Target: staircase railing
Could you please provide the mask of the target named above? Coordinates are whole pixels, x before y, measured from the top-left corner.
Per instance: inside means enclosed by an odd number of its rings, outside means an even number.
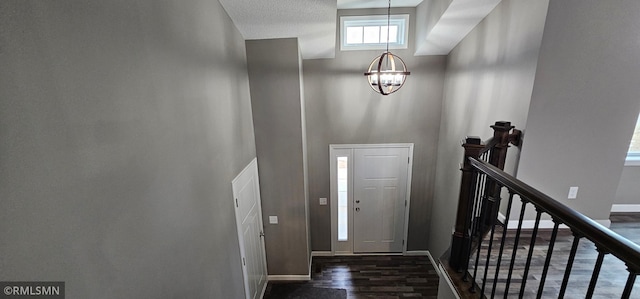
[[[630,241],[582,214],[566,206],[501,170],[499,165],[494,165],[489,154],[489,163],[483,155],[487,146],[481,146],[475,138],[465,142],[465,154],[456,227],[452,240],[449,259],[449,270],[453,270],[458,277],[456,286],[463,297],[490,298],[498,297],[510,298],[575,297],[567,292],[577,252],[591,251],[595,259],[586,291],[584,298],[590,298],[594,296],[605,256],[615,257],[609,264],[623,263],[626,268],[626,281],[620,283],[621,298],[631,298],[636,278],[640,271],[640,246]],[[559,231],[561,226],[572,233],[571,249],[566,259],[562,256],[556,258],[552,268],[551,263]],[[507,229],[515,197],[522,201],[516,230]],[[539,226],[543,216],[551,218],[553,225],[549,239],[538,236],[543,229]],[[502,222],[498,218],[502,188],[508,193],[506,213]],[[523,228],[527,206],[535,210],[535,219],[532,229]],[[544,288],[551,270],[554,276],[563,277],[560,287]],[[537,258],[544,257],[544,266],[536,268],[536,275],[531,274],[534,251]],[[515,272],[516,259],[526,252],[526,260],[523,265],[519,262]],[[617,288],[610,280],[604,289]],[[537,286],[526,283],[535,276]],[[594,246],[587,246],[580,240],[590,240]],[[584,262],[579,270],[581,275],[585,273]],[[496,145],[506,140],[487,142]],[[610,291],[604,297],[611,298]]]
[[[513,127],[509,121],[498,121],[491,127],[494,131],[493,137],[482,143],[479,137],[467,137],[463,143],[464,151],[464,159],[461,167],[462,177],[454,232],[452,237],[451,254],[449,261],[451,266],[457,270],[462,270],[467,264],[471,250],[472,232],[485,229],[491,223],[487,221],[497,215],[497,206],[493,196],[484,202],[481,195],[488,194],[495,194],[499,191],[496,184],[492,181],[488,181],[483,177],[478,177],[477,172],[472,169],[469,158],[473,158],[486,161],[500,169],[504,169],[507,152],[510,143],[519,147],[521,132]]]

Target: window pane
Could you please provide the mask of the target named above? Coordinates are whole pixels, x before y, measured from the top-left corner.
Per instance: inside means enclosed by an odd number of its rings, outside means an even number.
[[[347,27],[346,31],[347,35],[347,44],[362,44],[363,40],[363,27]]]
[[[390,25],[392,26],[389,26],[389,31],[387,31],[387,26],[380,26],[381,34],[380,42],[382,43],[386,43],[387,41],[387,32],[389,32],[389,43],[397,43],[398,41],[398,26],[394,25]]]
[[[337,168],[338,202],[338,241],[348,241],[348,172],[348,157],[337,157]]]
[[[632,153],[640,153],[640,118],[639,116],[635,129],[630,145],[629,152]]]
[[[380,43],[380,26],[365,26],[364,29],[364,43]]]
[[[341,44],[341,50],[374,50],[386,49],[388,39],[389,43],[389,49],[407,49],[407,32],[409,19],[409,15],[405,14],[403,15],[391,15],[389,20],[386,15],[362,16],[340,16],[341,28],[340,36]]]

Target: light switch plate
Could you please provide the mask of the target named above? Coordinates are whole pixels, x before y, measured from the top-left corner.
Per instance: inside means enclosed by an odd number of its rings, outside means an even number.
[[[577,193],[579,188],[576,186],[574,187],[570,187],[568,195],[568,199],[576,199],[577,197]]]
[[[322,205],[327,205],[327,198],[320,198],[319,200],[319,204]]]
[[[269,223],[272,224],[278,224],[278,217],[276,216],[269,216]]]

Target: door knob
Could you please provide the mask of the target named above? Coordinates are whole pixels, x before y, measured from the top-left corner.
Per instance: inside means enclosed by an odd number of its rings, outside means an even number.
[[[259,234],[260,237],[264,237],[266,235],[261,231]]]
[[[355,210],[358,211],[361,209],[358,207],[356,207]]]
[[[359,203],[360,203],[360,200],[357,200],[354,202]]]

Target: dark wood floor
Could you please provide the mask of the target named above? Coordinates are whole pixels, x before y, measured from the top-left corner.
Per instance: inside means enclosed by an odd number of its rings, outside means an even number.
[[[337,256],[335,257],[314,257],[313,260],[311,281],[303,283],[316,287],[347,289],[348,299],[375,298],[382,299],[417,298],[437,298],[438,276],[428,257],[424,256]],[[265,298],[269,297],[270,288],[274,282],[270,282],[266,292]]]
[[[343,256],[339,257],[315,257],[313,261],[311,281],[303,283],[312,286],[326,288],[339,288],[347,290],[349,299],[372,298],[437,298],[438,275],[426,256]],[[581,240],[565,298],[584,298],[596,257],[594,246],[590,241]],[[573,238],[569,230],[560,230],[553,253],[550,270],[544,288],[543,298],[556,298],[560,287],[567,259]],[[594,298],[620,298],[627,276],[626,266],[611,256],[606,256]],[[551,231],[541,231],[536,238],[536,244],[545,244],[534,246],[534,253],[531,270],[527,280],[527,286],[524,298],[535,298],[535,291],[540,282],[540,276],[547,254],[547,246]],[[634,242],[640,244],[640,213],[632,214],[614,214],[611,218],[612,222],[611,229]],[[523,278],[523,270],[529,248],[530,232],[523,232],[517,251],[513,279],[508,298],[516,298]],[[509,232],[502,263],[508,265],[514,242],[513,235]],[[495,271],[488,271],[487,289],[491,290]],[[640,298],[640,278],[636,283],[632,298]],[[500,270],[498,278],[499,283],[506,281],[506,271]],[[496,298],[503,298],[504,286],[496,288]],[[480,285],[483,271],[482,264],[486,260],[482,258],[477,281]],[[493,250],[491,263],[495,264],[497,257],[497,250]],[[265,298],[269,298],[268,293],[273,282],[270,281]],[[486,253],[486,241],[483,247]],[[496,239],[501,236],[497,234]]]
[[[565,298],[584,298],[587,290],[597,256],[594,243],[581,238],[571,274]],[[543,298],[557,298],[561,285],[573,239],[572,233],[568,230],[559,230],[552,256],[549,271],[543,291]],[[620,298],[627,279],[628,273],[624,264],[611,255],[606,255],[593,298]],[[534,247],[532,262],[525,289],[523,298],[535,298],[540,281],[542,270],[547,254],[549,241],[551,234],[550,230],[539,231]],[[530,247],[531,231],[523,232],[517,250],[512,281],[507,298],[517,297],[522,283],[526,258]],[[612,222],[611,229],[636,243],[640,242],[640,214],[614,214],[611,218]],[[507,232],[507,240],[498,277],[498,283],[496,289],[496,298],[504,298],[505,284],[507,279],[508,267],[513,249],[515,230]],[[486,293],[491,292],[495,274],[495,267],[491,266],[487,276]],[[485,259],[481,257],[476,278],[477,285],[482,286]],[[490,264],[495,265],[498,257],[499,243],[495,244],[491,254]],[[640,298],[640,279],[635,285],[631,298]],[[484,242],[481,254],[486,256],[489,242]],[[499,241],[501,237],[499,229],[494,239]]]

